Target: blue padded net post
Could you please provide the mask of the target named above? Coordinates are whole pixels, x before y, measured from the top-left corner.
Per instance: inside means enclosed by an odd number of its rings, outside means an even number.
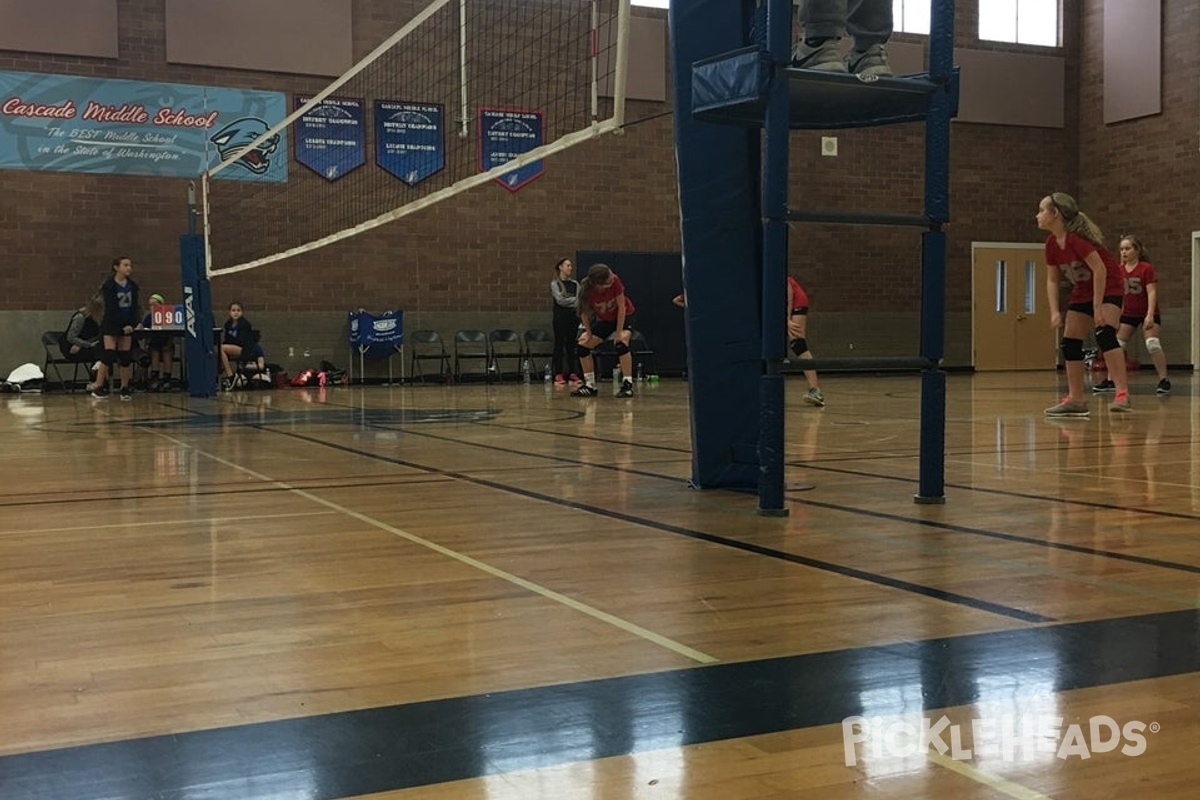
[[[755,489],[759,482],[757,409],[762,366],[760,301],[762,234],[758,175],[761,168],[758,130],[740,126],[716,125],[698,121],[682,110],[674,115],[685,289],[689,384],[693,446],[691,484],[701,488]],[[692,64],[697,61],[745,46],[752,2],[740,0],[672,0],[669,15],[675,109],[692,109]]]
[[[180,249],[183,294],[185,310],[185,350],[189,395],[193,397],[211,397],[216,395],[217,368],[210,284],[206,276],[204,238],[196,233],[181,236]]]

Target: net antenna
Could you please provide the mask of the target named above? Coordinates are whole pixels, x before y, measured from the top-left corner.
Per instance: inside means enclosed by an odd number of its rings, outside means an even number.
[[[629,0],[434,0],[378,47],[313,97],[295,97],[295,111],[272,127],[229,125],[210,136],[212,166],[201,176],[203,228],[207,274],[212,277],[251,269],[306,253],[374,229],[493,180],[514,191],[541,173],[541,160],[623,126],[630,19]]]

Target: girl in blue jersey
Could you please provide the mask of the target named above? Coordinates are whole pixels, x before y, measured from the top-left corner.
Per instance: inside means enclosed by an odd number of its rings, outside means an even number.
[[[112,273],[101,286],[100,293],[103,299],[104,311],[100,324],[101,342],[101,363],[94,382],[88,386],[93,396],[102,398],[108,395],[107,386],[110,374],[116,364],[120,364],[120,395],[122,400],[131,400],[132,356],[132,335],[140,317],[138,287],[131,277],[133,266],[130,257],[118,257],[112,261]]]
[[[260,373],[265,370],[265,354],[258,341],[257,336],[250,322],[244,315],[242,304],[238,301],[230,304],[228,312],[229,316],[222,328],[222,341],[220,349],[220,357],[223,371],[222,388],[227,390],[233,387],[234,375],[232,362],[236,361],[247,360],[244,354],[249,354],[255,359]]]

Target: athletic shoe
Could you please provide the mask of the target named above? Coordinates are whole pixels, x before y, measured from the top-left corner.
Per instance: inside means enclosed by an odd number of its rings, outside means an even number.
[[[104,386],[95,386],[90,388],[90,392],[92,397],[100,399],[104,399],[108,398],[110,393],[108,388]]]
[[[233,391],[234,380],[233,376],[223,376],[220,382],[220,387],[222,391],[227,392]]]
[[[1093,385],[1092,392],[1097,394],[1115,392],[1116,390],[1114,382],[1110,379],[1105,379]]]
[[[1084,402],[1073,402],[1068,397],[1056,405],[1045,409],[1044,412],[1045,416],[1066,418],[1073,417],[1088,417],[1090,413],[1089,405]]]
[[[831,72],[847,72],[847,66],[840,53],[837,38],[828,38],[811,45],[804,38],[797,41],[792,50],[792,67]]]
[[[122,387],[121,387],[119,391],[120,399],[124,401],[128,401],[132,399],[132,388],[127,385]]]
[[[584,384],[571,392],[571,396],[578,397],[592,397],[598,395],[598,390],[593,386]]]
[[[817,407],[823,407],[825,403],[823,395],[819,388],[810,388],[803,397],[804,402]]]
[[[617,393],[618,397],[631,397],[634,395],[632,382],[626,379]]]
[[[846,71],[867,78],[889,77],[894,74],[889,64],[885,47],[879,43],[868,47],[865,51],[853,50],[846,55],[845,62]]]
[[[574,384],[580,383],[581,381],[580,377],[576,373],[571,373],[568,378],[568,382]]]
[[[1162,395],[1169,394],[1172,388],[1169,379],[1165,378],[1159,380],[1156,390],[1156,394]]]
[[[561,386],[566,384],[566,380],[561,373],[555,375],[554,379],[554,383]]]
[[[1131,412],[1133,409],[1127,391],[1116,392],[1113,402],[1109,406],[1110,411],[1119,412]]]

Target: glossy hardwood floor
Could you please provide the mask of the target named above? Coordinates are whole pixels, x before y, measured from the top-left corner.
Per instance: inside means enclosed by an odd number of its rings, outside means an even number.
[[[804,406],[802,380],[788,380],[788,518],[758,517],[754,494],[691,490],[687,383],[643,385],[634,399],[580,398],[540,385],[307,389],[227,394],[212,401],[145,393],[128,402],[75,395],[0,395],[0,710],[0,799],[267,798],[650,798],[736,800],[787,798],[1194,798],[1200,770],[1200,398],[1191,375],[1173,375],[1174,393],[1157,398],[1150,374],[1138,375],[1134,415],[1111,415],[1098,397],[1090,419],[1046,420],[1041,411],[1062,393],[1053,373],[950,375],[946,505],[915,505],[919,377],[823,376],[827,408]]]

